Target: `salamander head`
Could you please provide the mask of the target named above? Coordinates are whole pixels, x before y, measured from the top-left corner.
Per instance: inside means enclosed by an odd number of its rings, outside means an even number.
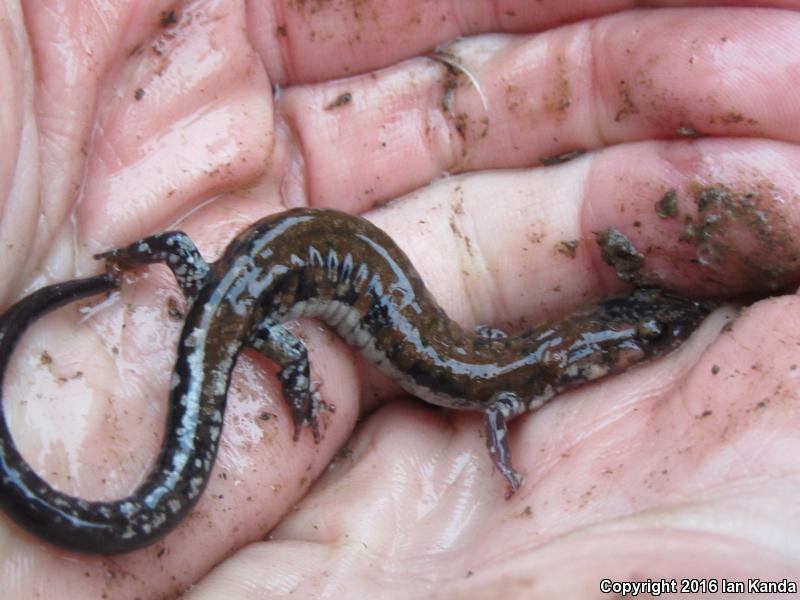
[[[647,356],[666,353],[686,340],[719,303],[712,300],[694,300],[678,296],[657,288],[641,288],[636,290],[629,296],[608,299],[601,302],[599,311],[612,329],[632,328],[632,341],[638,344]]]

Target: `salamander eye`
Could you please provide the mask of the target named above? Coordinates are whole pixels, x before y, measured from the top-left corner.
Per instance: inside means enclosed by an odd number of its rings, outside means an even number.
[[[637,333],[640,338],[650,340],[663,335],[664,329],[657,319],[653,318],[651,318],[640,321],[637,327]]]

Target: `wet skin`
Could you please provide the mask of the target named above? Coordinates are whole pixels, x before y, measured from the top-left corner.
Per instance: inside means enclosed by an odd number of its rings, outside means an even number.
[[[304,343],[281,324],[302,317],[318,317],[409,392],[434,405],[484,413],[487,445],[493,462],[508,482],[508,495],[512,495],[523,479],[512,467],[506,421],[526,411],[535,410],[559,392],[625,369],[636,363],[669,352],[690,336],[713,307],[711,302],[688,300],[654,288],[638,289],[629,296],[607,299],[551,325],[512,335],[490,328],[467,331],[446,316],[400,248],[382,231],[364,219],[331,210],[295,209],[264,218],[236,236],[219,260],[208,265],[184,232],[166,232],[97,256],[106,260],[107,274],[45,287],[16,303],[0,319],[0,385],[17,341],[35,319],[65,303],[118,288],[120,271],[144,264],[164,263],[172,270],[190,306],[180,339],[172,380],[164,444],[145,481],[128,497],[111,502],[90,502],[59,492],[34,473],[14,445],[4,416],[0,421],[0,507],[21,526],[52,543],[71,550],[107,554],[127,552],[150,545],[176,527],[197,502],[209,478],[219,444],[229,383],[238,353],[250,346],[280,366],[279,374],[294,423],[295,441],[305,425],[319,442],[319,412],[332,409],[321,400],[310,375],[308,356]]]

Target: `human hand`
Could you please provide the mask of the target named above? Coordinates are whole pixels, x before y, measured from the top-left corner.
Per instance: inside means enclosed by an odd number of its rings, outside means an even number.
[[[797,68],[794,50],[800,18],[790,10],[661,9],[619,13],[600,3],[516,6],[492,13],[494,3],[451,5],[286,3],[277,8],[204,1],[181,6],[120,2],[101,13],[94,4],[67,14],[37,6],[7,8],[4,141],[10,155],[0,168],[6,205],[0,231],[6,250],[5,304],[38,286],[98,271],[91,254],[179,224],[212,259],[235,233],[263,215],[295,205],[329,206],[367,215],[400,243],[447,312],[461,323],[519,324],[549,321],[623,286],[601,259],[593,232],[616,226],[645,254],[645,269],[669,288],[691,295],[732,295],[797,284],[797,255]],[[685,346],[666,358],[568,394],[513,422],[511,447],[526,484],[509,501],[485,451],[480,416],[436,411],[407,398],[316,323],[303,327],[324,398],[336,405],[318,446],[307,433],[295,444],[273,367],[250,352],[241,358],[232,384],[220,455],[205,495],[186,523],[160,543],[135,554],[104,558],[63,553],[2,520],[3,588],[13,595],[144,597],[175,593],[194,582],[197,596],[420,596],[597,596],[601,579],[711,577],[779,579],[797,571],[796,460],[797,299],[790,295],[760,301],[737,317],[731,307],[714,313]],[[117,498],[133,490],[158,449],[183,303],[170,275],[157,268],[124,289],[120,300],[81,323],[72,307],[41,321],[21,347],[4,389],[7,415],[22,451],[49,481],[84,498]],[[587,155],[560,166],[542,168],[541,158],[582,149]],[[352,436],[359,414],[369,415]]]

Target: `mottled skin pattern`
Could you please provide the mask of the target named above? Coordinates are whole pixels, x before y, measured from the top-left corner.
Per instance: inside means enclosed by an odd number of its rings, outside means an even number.
[[[46,287],[15,304],[0,320],[0,383],[17,339],[36,317],[69,301],[110,290],[119,285],[119,270],[161,261],[171,268],[190,305],[177,352],[163,448],[146,480],[127,498],[110,502],[89,502],[58,492],[36,475],[16,450],[3,417],[0,422],[0,506],[22,526],[53,543],[73,550],[107,554],[131,551],[153,543],[175,527],[194,506],[205,486],[216,456],[232,369],[243,346],[254,347],[279,365],[284,392],[292,412],[295,440],[306,425],[319,441],[319,412],[326,409],[311,381],[307,352],[303,343],[280,323],[303,316],[320,317],[405,389],[431,403],[451,408],[484,412],[489,452],[513,493],[522,481],[511,465],[506,420],[536,408],[564,389],[622,370],[639,361],[669,351],[689,336],[709,311],[712,304],[680,298],[656,289],[639,290],[630,296],[609,299],[553,325],[512,336],[495,329],[465,330],[447,316],[430,295],[406,256],[389,237],[366,220],[334,211],[297,208],[262,220],[235,237],[219,260],[208,266],[188,237],[180,232],[167,232],[98,256],[107,260],[108,274]]]

